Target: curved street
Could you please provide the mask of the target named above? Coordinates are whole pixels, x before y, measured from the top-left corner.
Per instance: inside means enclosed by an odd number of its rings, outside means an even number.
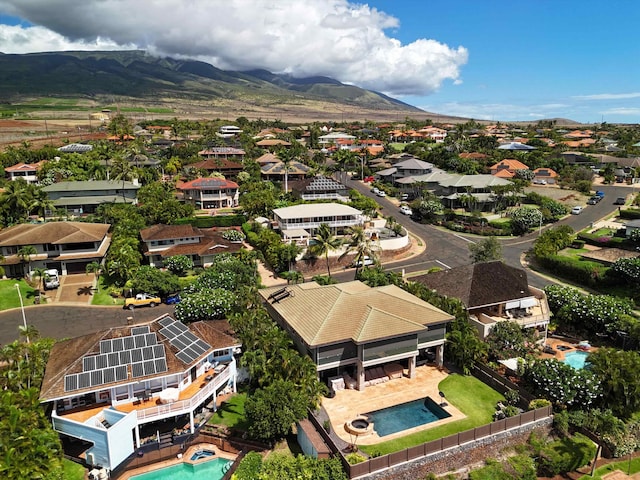
[[[160,305],[154,308],[141,308],[133,311],[125,310],[120,307],[85,306],[74,304],[48,304],[24,308],[27,323],[36,327],[42,336],[59,339],[79,336],[107,328],[125,325],[129,316],[134,323],[151,320],[165,313],[173,313],[174,306]],[[387,264],[387,269],[398,272],[403,270],[407,273],[426,270],[432,267],[451,268],[470,263],[468,246],[480,238],[439,229],[433,226],[416,223],[406,216],[399,213],[397,205],[386,198],[380,198],[369,192],[369,187],[359,182],[351,182],[351,187],[376,200],[382,206],[382,213],[386,216],[391,216],[427,245],[422,253],[406,259]],[[613,185],[597,187],[605,192],[605,198],[599,204],[587,206],[580,215],[569,215],[553,225],[566,224],[578,231],[614,212],[617,206],[613,205],[614,199],[633,193],[629,187]],[[521,237],[501,240],[505,262],[510,265],[520,267],[522,253],[530,249],[538,234],[537,231]],[[0,346],[18,339],[18,327],[23,324],[22,313],[19,308],[0,312]],[[540,288],[548,284],[549,280],[528,269],[529,283]],[[338,272],[333,276],[340,281],[353,280],[353,271]]]

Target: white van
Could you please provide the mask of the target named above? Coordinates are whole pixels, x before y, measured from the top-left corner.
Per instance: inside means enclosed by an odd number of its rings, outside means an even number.
[[[58,271],[57,269],[49,269],[45,271],[44,278],[44,289],[47,290],[52,289],[56,289],[60,286]]]

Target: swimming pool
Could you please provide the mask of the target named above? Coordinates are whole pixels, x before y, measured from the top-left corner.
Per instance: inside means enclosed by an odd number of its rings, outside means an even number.
[[[575,351],[567,353],[566,352],[563,362],[569,365],[573,368],[577,370],[584,368],[589,363],[586,360],[589,354],[585,352],[581,351]]]
[[[200,462],[196,464],[182,463],[168,467],[162,468],[131,477],[130,480],[192,480],[200,478],[206,478],[212,480],[221,480],[228,468],[227,465],[233,462],[222,458],[216,458],[209,461]]]
[[[420,399],[371,412],[366,414],[369,420],[374,423],[374,429],[378,435],[382,437],[452,416],[429,397],[425,399]]]
[[[215,455],[215,452],[214,452],[210,450],[199,450],[194,453],[191,457],[191,461],[195,461],[211,457]]]

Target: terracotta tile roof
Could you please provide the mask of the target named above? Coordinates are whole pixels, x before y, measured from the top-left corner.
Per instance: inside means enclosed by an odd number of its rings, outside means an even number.
[[[321,286],[313,282],[286,287],[294,294],[280,302],[272,303],[267,300],[269,295],[282,287],[276,287],[260,290],[261,295],[270,308],[274,309],[303,340],[307,345],[316,346],[350,340],[356,343],[363,343],[424,331],[429,325],[445,323],[452,320],[452,316],[423,301],[394,285],[372,288],[358,281],[333,285]]]
[[[200,178],[184,183],[178,187],[181,190],[192,190],[215,189],[223,189],[227,188],[229,189],[238,188],[238,184],[229,180],[224,179],[220,178],[210,177],[205,178]]]
[[[263,139],[263,140],[256,142],[256,145],[261,147],[278,146],[289,146],[292,144],[291,143],[284,140],[278,139]]]
[[[189,237],[202,237],[203,235],[201,231],[189,224],[183,225],[170,225],[158,224],[141,230],[140,233],[141,239],[146,242],[154,240],[165,240]]]
[[[488,155],[481,153],[477,152],[473,152],[467,153],[468,152],[464,152],[459,154],[459,157],[465,159],[481,159],[488,158]]]
[[[100,341],[127,336],[131,335],[131,329],[143,325],[148,325],[151,333],[156,333],[157,342],[165,346],[165,353],[168,371],[158,374],[150,375],[133,379],[131,375],[131,369],[129,365],[129,378],[123,381],[110,383],[75,391],[73,395],[110,388],[119,385],[131,384],[146,380],[185,372],[202,357],[188,365],[184,363],[176,357],[177,349],[171,345],[163,336],[157,333],[163,327],[157,321],[169,315],[164,315],[148,323],[131,326],[116,327],[82,336],[57,342],[53,347],[50,354],[42,384],[40,398],[42,402],[63,398],[70,395],[64,389],[64,375],[83,372],[83,356],[100,354]],[[241,346],[240,342],[232,336],[233,332],[227,321],[198,321],[187,326],[197,336],[208,343],[212,347],[207,354],[214,350]]]
[[[37,172],[46,162],[46,160],[43,160],[36,163],[26,164],[21,162],[12,166],[6,167],[4,168],[5,172],[15,172],[22,171],[33,172]]]
[[[255,160],[257,163],[262,165],[270,163],[275,163],[280,161],[276,155],[272,153],[269,152],[262,155]]]
[[[48,222],[41,224],[22,224],[13,226],[0,231],[0,246],[16,246],[50,244],[61,244],[91,242],[102,241],[107,234],[110,225],[79,222]]]
[[[505,159],[497,163],[490,167],[491,170],[502,169],[506,168],[507,169],[514,172],[521,169],[528,170],[529,168],[528,166],[518,160],[514,159]]]
[[[557,172],[550,168],[545,167],[541,167],[534,170],[533,171],[534,175],[537,176],[542,176],[554,178],[558,176]]]
[[[494,174],[493,175],[500,178],[512,178],[515,176],[515,172],[513,172],[507,169],[500,169]]]
[[[502,303],[507,301],[531,296],[528,289],[527,273],[522,269],[509,266],[499,261],[494,261],[463,266],[410,278],[410,281],[420,283],[434,290],[439,294],[460,299],[467,308],[471,308]]]

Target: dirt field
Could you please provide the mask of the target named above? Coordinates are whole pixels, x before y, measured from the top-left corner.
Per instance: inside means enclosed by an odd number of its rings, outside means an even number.
[[[564,189],[554,185],[547,185],[543,186],[537,185],[532,185],[524,189],[525,193],[534,192],[560,202],[568,206],[584,205],[589,196],[583,194],[574,190]]]

